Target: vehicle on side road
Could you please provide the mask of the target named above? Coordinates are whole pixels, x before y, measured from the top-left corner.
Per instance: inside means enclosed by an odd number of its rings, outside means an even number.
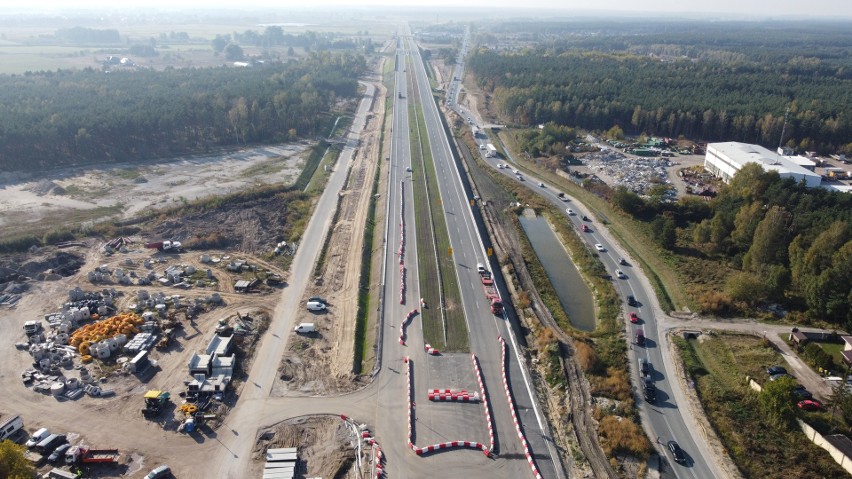
[[[767,369],[767,373],[770,377],[771,376],[778,374],[787,374],[787,369],[781,366],[775,365],[768,368]]]
[[[574,216],[575,214],[573,210],[569,208],[567,210],[566,208],[566,213],[570,216]]]
[[[601,252],[605,252],[606,250],[606,248],[601,244],[599,243],[594,245],[597,251]]]
[[[639,358],[639,366],[640,372],[643,377],[649,377],[652,371],[652,366],[649,360],[643,357],[644,358]]]
[[[582,231],[585,232],[589,232],[591,231],[589,227],[588,229],[588,226],[584,224],[583,226],[582,224]]]
[[[561,201],[565,201],[565,202],[569,201],[569,200],[568,196],[567,198],[564,192],[559,192],[558,194],[557,192],[557,196]]]
[[[635,312],[631,312],[629,315],[629,319],[631,323],[637,324],[639,321],[639,319],[636,313]]]
[[[582,218],[583,221],[587,221],[590,222],[591,220],[585,215],[583,215]]]
[[[640,328],[636,330],[635,335],[635,343],[639,346],[644,346],[645,344],[645,339],[644,330]]]
[[[686,462],[686,457],[684,452],[676,442],[673,440],[668,442],[668,449],[672,454],[673,458],[676,462],[681,464]]]
[[[615,269],[615,275],[620,279],[626,279],[626,276],[623,271],[617,269],[616,271]]]
[[[638,303],[634,296],[630,295],[627,298],[627,302],[629,306],[633,306],[634,307],[638,305]]]
[[[623,258],[619,258],[619,264],[622,265],[626,265],[628,264],[626,260]]]
[[[543,188],[545,187],[544,183],[540,182],[539,181],[538,186]]]
[[[652,403],[656,400],[656,388],[654,382],[649,378],[643,378],[642,383],[643,397],[647,402]]]

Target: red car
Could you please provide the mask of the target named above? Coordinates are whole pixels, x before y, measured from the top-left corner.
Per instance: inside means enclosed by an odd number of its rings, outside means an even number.
[[[584,224],[583,226],[582,224],[582,231],[585,232],[589,232],[589,230],[588,226]]]
[[[639,322],[639,319],[636,313],[635,312],[631,312],[629,315],[629,319],[631,323],[635,323],[634,324]]]
[[[801,409],[807,411],[812,411],[821,410],[823,407],[820,401],[811,399],[807,399],[801,401],[796,404]]]

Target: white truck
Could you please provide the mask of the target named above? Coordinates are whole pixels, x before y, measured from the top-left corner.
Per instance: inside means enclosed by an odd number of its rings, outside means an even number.
[[[497,157],[497,151],[494,145],[490,143],[486,145],[486,157]]]

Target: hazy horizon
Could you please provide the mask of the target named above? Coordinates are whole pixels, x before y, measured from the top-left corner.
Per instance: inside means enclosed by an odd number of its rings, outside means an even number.
[[[718,0],[709,3],[692,0],[648,0],[642,3],[625,0],[599,0],[591,4],[576,2],[566,2],[559,4],[546,0],[525,0],[521,6],[514,0],[415,0],[403,3],[398,0],[316,0],[307,5],[303,2],[264,0],[244,0],[238,3],[212,0],[125,0],[120,6],[109,0],[79,0],[71,5],[65,0],[38,0],[24,4],[16,1],[0,0],[0,14],[13,12],[48,13],[63,11],[98,10],[118,11],[123,10],[274,10],[308,10],[334,7],[367,8],[424,8],[448,9],[483,8],[483,15],[489,15],[489,9],[529,10],[531,15],[540,10],[559,10],[593,14],[607,14],[642,15],[659,14],[665,16],[712,14],[735,18],[741,15],[743,19],[800,17],[810,19],[817,18],[852,19],[852,2],[841,2],[837,0],[813,0],[806,2],[787,0],[753,0],[746,2],[739,0]]]

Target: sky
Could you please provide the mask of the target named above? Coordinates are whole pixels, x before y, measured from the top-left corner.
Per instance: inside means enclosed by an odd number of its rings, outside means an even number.
[[[125,7],[183,9],[238,8],[245,9],[254,7],[291,9],[309,6],[313,7],[346,6],[352,7],[372,5],[381,6],[408,6],[457,7],[461,6],[482,7],[496,7],[607,11],[641,13],[695,14],[700,12],[733,14],[759,18],[800,16],[805,17],[824,17],[852,19],[852,1],[848,0],[631,0],[587,0],[582,2],[577,0],[311,0],[307,2],[303,0],[136,0],[34,0],[23,2],[19,0],[0,0],[0,12],[25,8],[30,11],[41,9],[52,10],[73,6],[77,8],[114,9]]]

